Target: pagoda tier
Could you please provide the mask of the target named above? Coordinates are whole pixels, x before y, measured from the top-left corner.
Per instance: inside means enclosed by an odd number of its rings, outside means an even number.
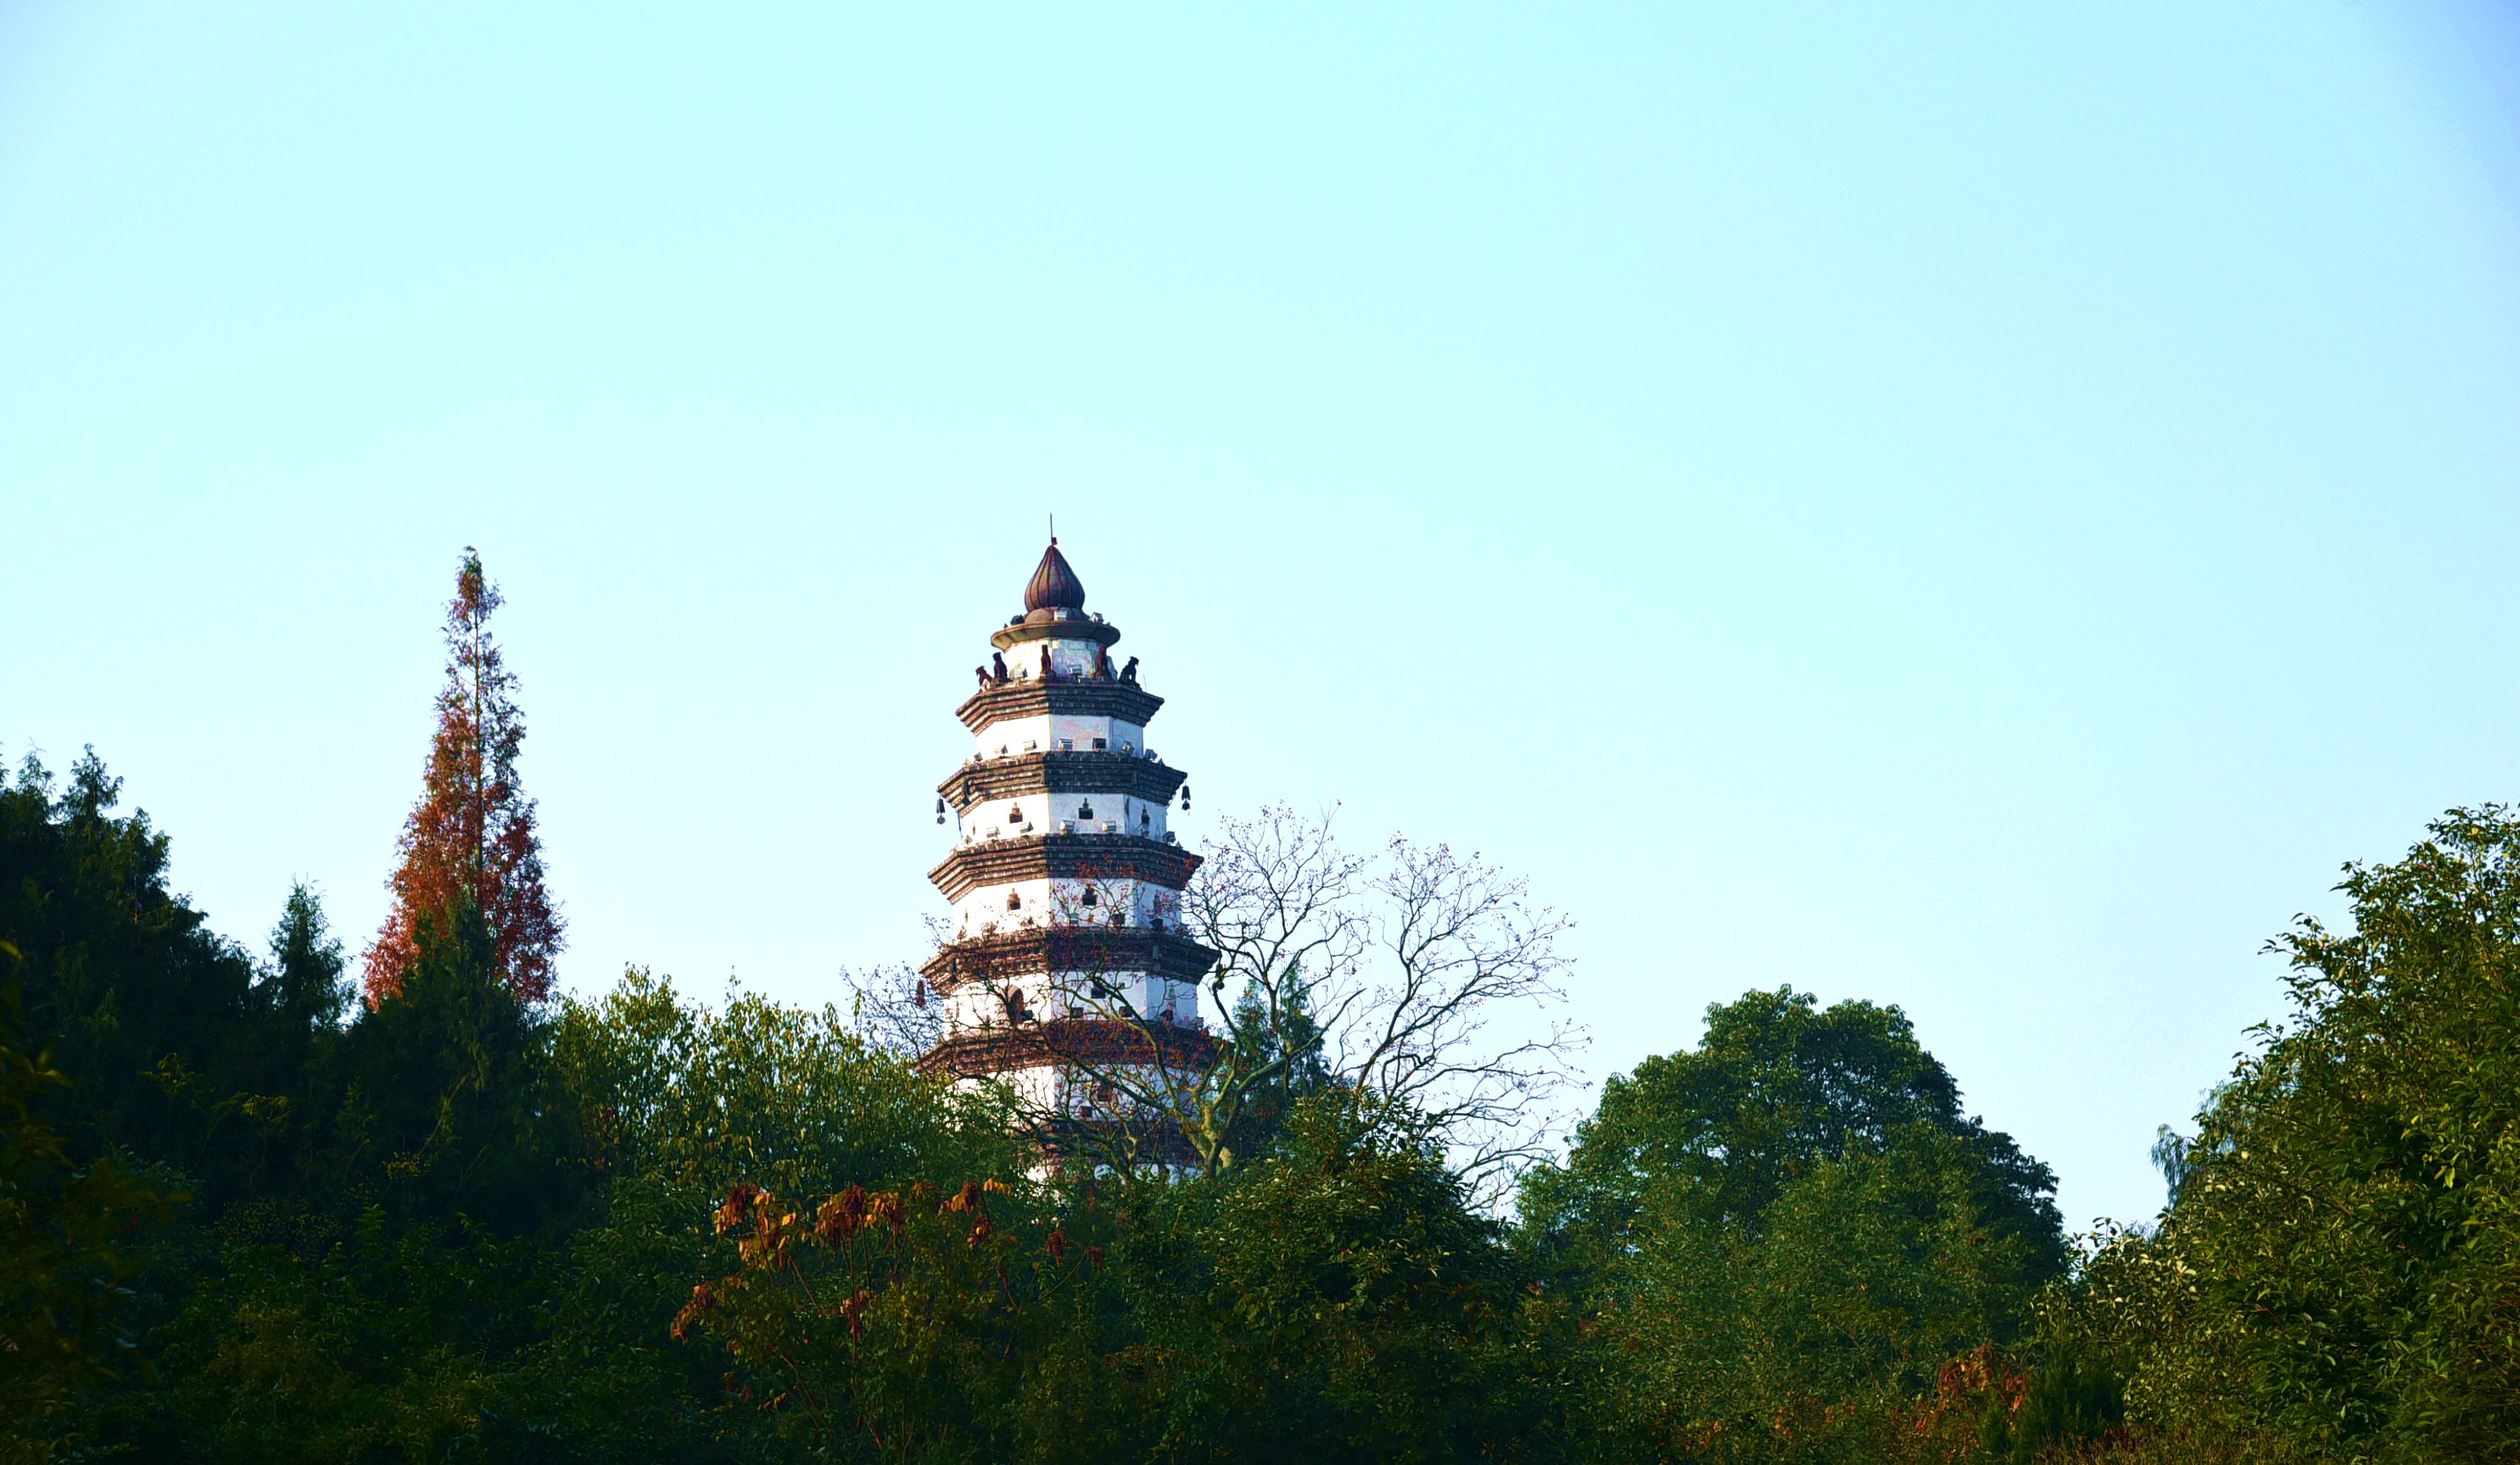
[[[955,808],[968,812],[987,801],[1049,794],[1107,794],[1114,791],[1155,808],[1169,803],[1188,775],[1146,755],[1127,751],[1092,749],[1088,748],[1025,753],[988,759],[976,755],[936,788]]]
[[[932,883],[959,907],[976,893],[1052,880],[1080,887],[1072,893],[1090,906],[1098,903],[1086,893],[1096,885],[1109,887],[1128,882],[1180,893],[1199,862],[1198,857],[1172,845],[1133,836],[1079,834],[1054,826],[1053,832],[1009,839],[989,839],[959,847],[928,873]],[[1056,924],[1153,925],[1153,920],[1120,921],[1060,910]],[[1016,917],[1006,925],[1050,924],[1051,907],[1036,905],[1026,917],[1020,904],[1009,909]],[[1172,912],[1149,911],[1156,918]]]
[[[1221,1048],[1218,1039],[1201,1030],[1153,1025],[1142,1030],[1113,1022],[1090,1020],[1049,1020],[1012,1028],[960,1033],[945,1038],[917,1062],[921,1071],[968,1079],[1002,1077],[1018,1073],[1038,1077],[1082,1065],[1105,1068],[1188,1067],[1212,1062]]]
[[[1142,729],[1163,704],[1163,699],[1144,691],[1133,683],[1085,675],[1042,680],[1025,667],[1026,675],[978,690],[958,709],[958,715],[975,735],[993,723],[1050,715],[1101,717]]]
[[[1182,895],[1199,860],[1179,847],[1167,821],[1187,777],[1147,748],[1146,726],[1164,702],[1137,685],[1134,662],[1112,664],[1119,629],[1084,611],[1084,589],[1054,541],[1025,589],[1025,613],[991,634],[994,655],[957,714],[974,739],[969,756],[938,786],[940,819],[950,809],[957,826],[957,845],[928,874],[953,906],[951,937],[922,970],[943,1006],[944,1034],[920,1065],[964,1083],[1004,1082],[1030,1110],[1053,1162],[1100,1127],[1142,1125],[1116,1091],[1162,1086],[1113,1078],[1210,1063],[1218,1050],[1199,1014],[1199,983],[1219,957],[1182,932]]]
[[[920,969],[931,987],[948,996],[968,984],[1000,982],[1011,976],[1052,972],[1070,974],[1089,994],[1098,981],[1107,987],[1116,980],[1151,974],[1177,984],[1196,984],[1216,962],[1217,952],[1176,933],[1091,927],[1061,926],[1012,931],[947,943]]]

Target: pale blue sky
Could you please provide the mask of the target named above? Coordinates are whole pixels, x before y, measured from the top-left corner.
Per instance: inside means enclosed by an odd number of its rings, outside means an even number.
[[[1396,830],[1480,848],[1572,914],[1597,1075],[1694,1040],[1706,1003],[1776,983],[1902,1004],[1983,1114],[2059,1168],[2068,1217],[2150,1213],[2152,1126],[2183,1118],[2280,996],[2264,939],[2327,895],[2340,861],[2397,854],[2444,805],[2520,796],[2513,615],[2520,502],[2520,20],[2489,4],[2279,4],[1238,9],[911,8],[0,5],[0,514],[8,584],[0,743],[64,763],[92,741],[176,839],[178,876],[228,932],[259,941],[295,873],[317,878],[353,941],[375,929],[397,822],[416,792],[455,557],[476,543],[513,602],[501,624],[532,721],[527,755],[580,992],[639,961],[710,990],[730,972],[789,999],[833,996],[835,967],[918,955],[934,895],[932,788],[966,748],[951,710],[1039,551],[1045,513],[1167,706],[1153,739],[1214,811],[1335,801],[1362,841]]]

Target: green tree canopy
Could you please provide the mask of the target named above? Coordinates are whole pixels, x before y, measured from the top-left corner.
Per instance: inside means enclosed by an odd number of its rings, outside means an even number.
[[[1532,1172],[1523,1184],[1524,1235],[1586,1312],[1585,1416],[1601,1459],[1695,1456],[1744,1460],[1903,1458],[1895,1449],[1945,1439],[1953,1366],[2017,1335],[2037,1290],[2063,1271],[2067,1259],[2048,1169],[1960,1111],[1958,1086],[1897,1009],[1850,1000],[1822,1010],[1811,996],[1780,988],[1713,1007],[1698,1049],[1653,1058],[1607,1085],[1598,1112],[1580,1127],[1566,1163]]]
[[[2306,918],[2272,947],[2288,959],[2294,1015],[2214,1093],[2196,1137],[2178,1154],[2179,1189],[2155,1235],[2125,1234],[2095,1259],[2076,1322],[2129,1374],[2129,1414],[2160,1431],[2198,1429],[2250,1442],[2250,1449],[2373,1460],[2520,1460],[2520,813],[2494,806],[2449,811],[2400,862],[2347,867],[2348,929]]]
[[[77,761],[57,798],[51,776],[31,755],[0,799],[0,936],[22,951],[26,1036],[31,1046],[52,1048],[73,1083],[47,1096],[43,1108],[76,1148],[92,1154],[118,1147],[159,1157],[182,1153],[211,1161],[210,1147],[224,1142],[228,1101],[262,1084],[268,1065],[267,1030],[251,1018],[252,962],[207,929],[203,917],[166,887],[170,844],[143,812],[115,814],[122,785],[90,751]]]
[[[1108,1176],[1109,1185],[1039,1189],[990,1180],[793,1196],[739,1185],[717,1216],[740,1265],[697,1291],[676,1328],[722,1342],[745,1398],[779,1418],[784,1437],[816,1459],[923,1461],[1533,1461],[1564,1459],[1568,1440],[1553,1377],[1565,1329],[1561,1312],[1530,1289],[1492,1222],[1469,1210],[1462,1182],[1401,1127],[1374,1123],[1349,1096],[1329,1091],[1297,1100],[1270,1149],[1211,1177]]]
[[[117,1376],[139,1354],[120,1303],[138,1264],[123,1242],[140,1221],[164,1219],[166,1204],[107,1157],[81,1165],[37,1112],[40,1100],[70,1085],[46,1052],[24,1045],[18,946],[0,939],[0,1462],[41,1461],[82,1433],[69,1411]]]
[[[1999,1223],[2021,1236],[2048,1237],[2050,1254],[2059,1258],[2052,1171],[2022,1154],[2011,1139],[1961,1114],[1958,1088],[1944,1066],[1922,1047],[1901,1010],[1850,999],[1821,1010],[1814,996],[1779,987],[1710,1007],[1705,1036],[1695,1050],[1648,1058],[1630,1075],[1609,1079],[1596,1114],[1582,1124],[1565,1164],[1535,1170],[1522,1191],[1526,1217],[1544,1229],[1604,1241],[1627,1229],[1650,1196],[1686,1195],[1688,1212],[1704,1220],[1754,1228],[1784,1188],[1822,1162],[1888,1150],[1899,1137],[1918,1129],[1958,1139],[1978,1171],[1977,1202]]]

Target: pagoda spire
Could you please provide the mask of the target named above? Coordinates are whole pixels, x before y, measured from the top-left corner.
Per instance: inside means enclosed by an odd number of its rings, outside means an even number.
[[[1082,582],[1059,550],[1055,534],[1025,587],[1024,606],[1027,613],[1059,609],[1082,612],[1086,595]]]

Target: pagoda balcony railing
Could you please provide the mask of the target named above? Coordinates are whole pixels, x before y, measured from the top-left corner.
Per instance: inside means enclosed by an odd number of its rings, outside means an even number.
[[[1005,844],[1056,837],[1068,840],[1130,842],[1173,847],[1178,845],[1178,835],[1169,830],[1159,838],[1150,833],[1133,833],[1117,828],[1118,821],[1101,821],[1098,829],[1078,829],[1074,821],[1060,820],[1050,831],[1042,831],[1030,822],[1007,830],[1004,826],[988,826],[983,830],[968,834],[960,845]]]
[[[1046,750],[1038,746],[1038,740],[1027,740],[1019,749],[1011,743],[999,751],[984,755],[976,752],[965,759],[965,767],[1051,753],[1073,755],[1087,755],[1147,760],[1162,765],[1162,756],[1150,748],[1141,750],[1125,742],[1115,749],[1103,746],[1104,739],[1093,739],[1089,748],[1076,748],[1074,738],[1057,739],[1057,747]]]
[[[1023,667],[1011,669],[1004,674],[992,675],[986,685],[1000,687],[1033,681],[1060,683],[1088,682],[1138,687],[1140,683],[1135,675],[1123,675],[1102,667],[1082,672]]]

